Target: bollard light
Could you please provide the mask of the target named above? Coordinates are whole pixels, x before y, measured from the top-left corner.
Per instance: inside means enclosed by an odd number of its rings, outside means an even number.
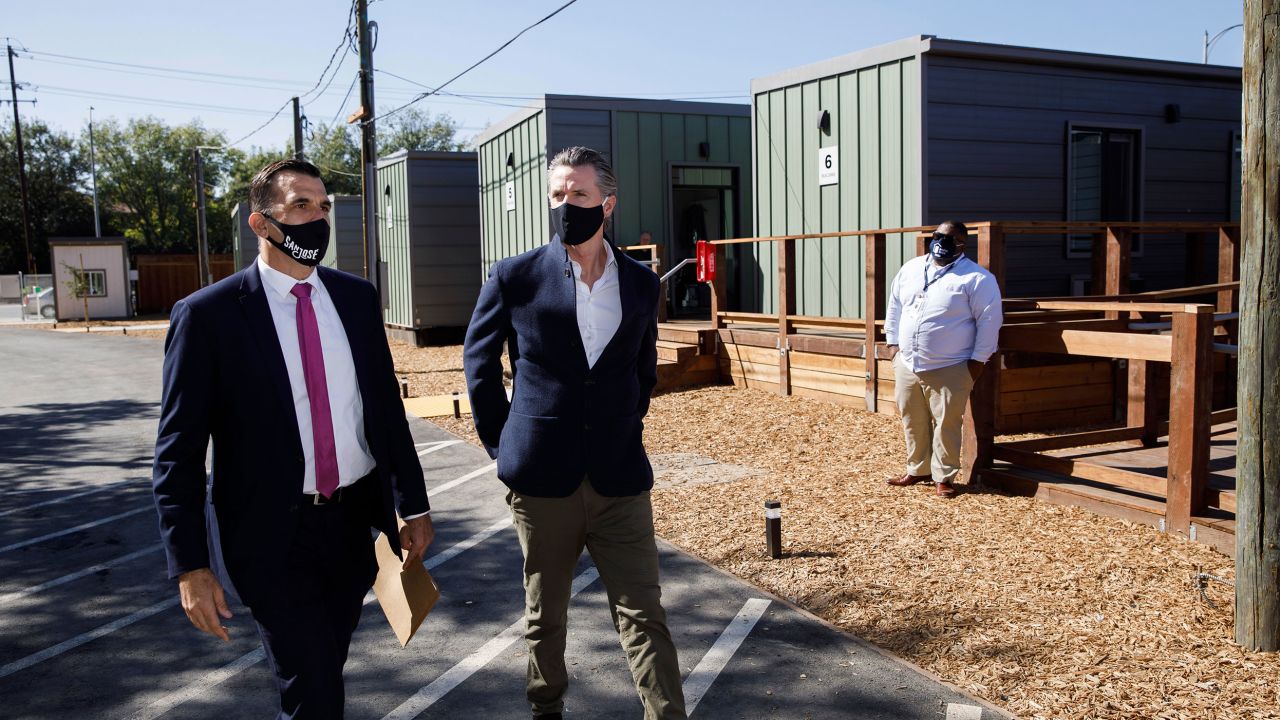
[[[401,395],[402,399],[406,399],[409,398],[409,384],[407,378],[399,378]]]
[[[780,501],[766,501],[764,505],[765,509],[765,532],[767,549],[771,559],[780,559],[782,555],[781,550],[781,518]]]

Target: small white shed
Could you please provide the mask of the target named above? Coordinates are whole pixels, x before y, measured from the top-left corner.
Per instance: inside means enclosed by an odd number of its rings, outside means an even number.
[[[49,242],[58,320],[84,320],[85,300],[74,293],[74,273],[83,269],[88,287],[88,312],[91,320],[122,319],[133,316],[127,240],[122,237],[106,238],[51,238]]]

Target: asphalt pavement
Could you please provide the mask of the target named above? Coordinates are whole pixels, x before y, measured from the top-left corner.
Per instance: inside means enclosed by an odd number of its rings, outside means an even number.
[[[65,334],[0,327],[0,670],[0,716],[8,718],[265,718],[273,715],[276,693],[247,609],[234,605],[230,642],[222,644],[191,627],[177,602],[175,584],[166,578],[149,481],[157,414],[162,345],[158,340],[89,334]],[[347,718],[527,718],[520,551],[491,461],[481,450],[429,423],[409,418],[430,491],[437,535],[425,561],[442,590],[442,599],[408,647],[400,648],[371,595],[346,668]],[[1006,716],[788,603],[660,542],[665,607],[680,657],[692,718],[842,718],[979,720]],[[567,654],[571,677],[567,718],[639,718],[642,712],[593,567],[585,554],[578,567]]]

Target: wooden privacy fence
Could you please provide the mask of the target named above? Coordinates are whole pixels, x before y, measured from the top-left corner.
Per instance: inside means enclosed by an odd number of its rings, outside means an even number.
[[[134,266],[138,273],[137,290],[138,295],[137,314],[167,313],[177,301],[200,288],[198,255],[192,254],[142,254],[134,256]],[[210,254],[210,269],[215,282],[232,274],[235,270],[232,254]]]

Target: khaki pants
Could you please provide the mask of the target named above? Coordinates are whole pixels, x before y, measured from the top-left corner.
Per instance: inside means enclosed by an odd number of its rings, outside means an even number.
[[[895,397],[904,431],[908,458],[907,473],[918,476],[932,475],[934,482],[955,482],[960,470],[963,418],[965,407],[974,383],[966,362],[943,368],[915,373],[908,369],[900,353],[895,356]]]
[[[524,580],[526,595],[526,636],[528,651],[527,695],[535,714],[562,712],[568,680],[564,659],[568,610],[574,569],[584,547],[589,551],[607,592],[614,625],[620,637],[647,720],[685,719],[686,715],[678,660],[660,600],[659,569],[649,493],[617,498],[600,496],[585,479],[574,494],[566,498],[541,498],[510,492],[507,497],[524,556]]]

